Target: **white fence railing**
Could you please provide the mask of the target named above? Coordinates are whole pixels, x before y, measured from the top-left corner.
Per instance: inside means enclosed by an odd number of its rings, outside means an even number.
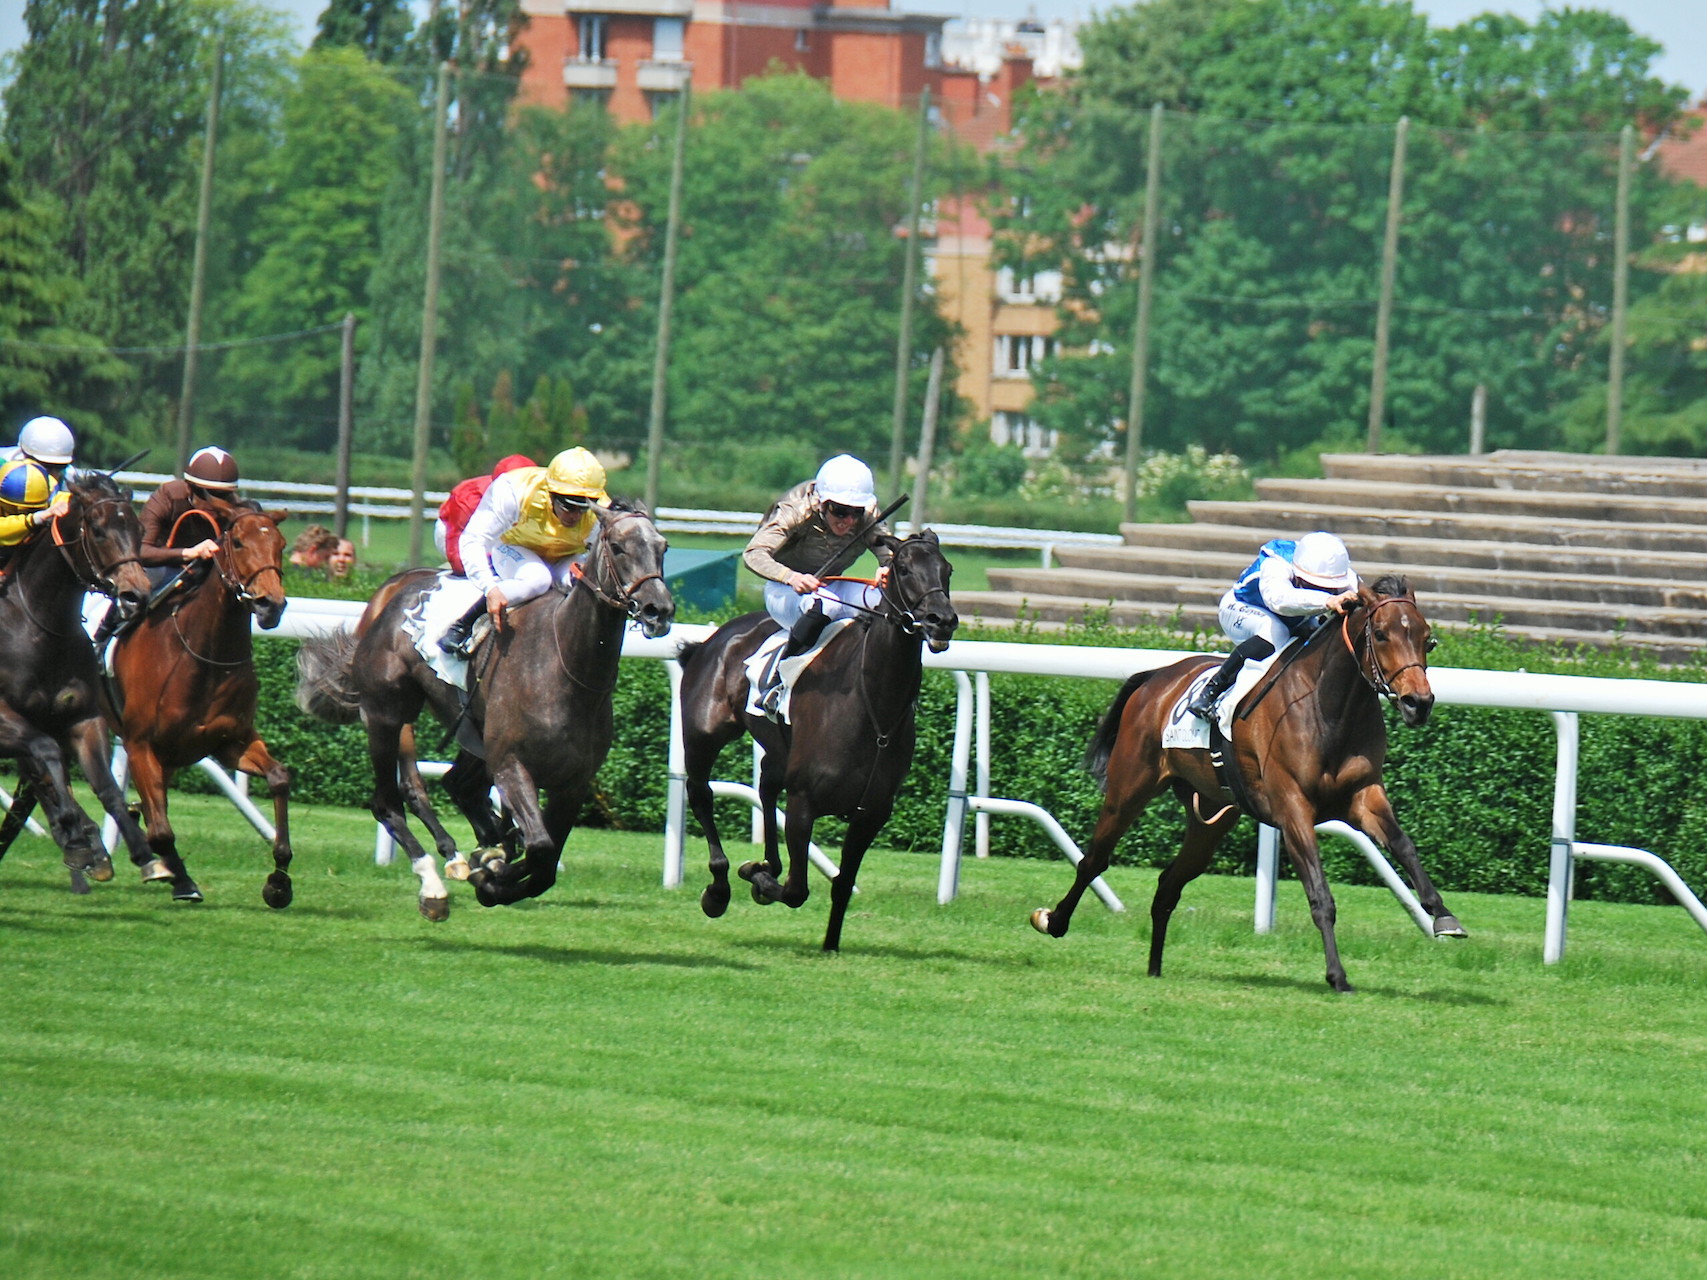
[[[1430,679],[1439,704],[1550,712],[1558,738],[1543,956],[1549,965],[1562,958],[1576,862],[1584,858],[1641,864],[1658,877],[1706,932],[1707,909],[1669,865],[1649,851],[1577,841],[1577,715],[1624,714],[1707,720],[1707,684],[1434,668]],[[987,820],[992,812],[1029,817],[1040,823],[1073,862],[1081,853],[1053,816],[1037,803],[989,796],[990,708],[988,677],[995,673],[1123,680],[1135,672],[1169,665],[1184,656],[1178,651],[958,640],[944,654],[924,654],[926,667],[954,672],[957,686],[956,725],[939,876],[939,903],[951,902],[957,892],[967,814],[977,815],[976,856],[987,856]],[[714,627],[681,624],[668,636],[650,640],[631,631],[625,638],[624,656],[664,660],[670,669],[672,696],[663,882],[672,887],[682,883],[686,820],[685,765],[681,753],[680,669],[673,658],[682,642],[706,638]],[[362,603],[293,598],[277,631],[261,635],[307,636],[354,624]],[[1259,933],[1271,929],[1278,866],[1276,833],[1265,827],[1259,853],[1255,922]],[[1332,822],[1321,829],[1353,839],[1414,919],[1421,910],[1375,845],[1360,833]],[[1121,910],[1119,899],[1098,881],[1097,893],[1111,909]],[[813,859],[827,873],[826,860]],[[742,784],[727,784],[732,795]]]
[[[1058,530],[1016,529],[987,526],[930,522],[943,545],[997,549],[1039,549],[1044,567],[1051,566],[1056,546],[1120,546],[1123,541],[1119,534]],[[656,513],[658,526],[662,531],[747,537],[757,528],[763,513],[660,507]],[[283,499],[293,512],[323,514],[335,511],[336,487],[317,483],[244,480],[242,490],[247,497]],[[368,519],[408,519],[412,490],[386,487],[351,486],[349,512],[363,520],[362,542],[368,542]],[[120,472],[116,478],[144,495],[173,477],[166,473]],[[424,493],[425,509],[432,515],[448,495],[441,490]],[[901,535],[912,531],[912,523],[900,520],[895,529]]]

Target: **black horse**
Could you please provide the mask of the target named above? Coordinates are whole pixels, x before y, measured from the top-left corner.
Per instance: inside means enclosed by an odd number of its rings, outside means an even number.
[[[738,874],[751,883],[754,901],[799,907],[808,899],[807,856],[815,819],[824,815],[844,816],[849,826],[834,884],[823,950],[838,951],[845,913],[863,856],[886,822],[913,755],[924,642],[936,653],[946,649],[959,621],[948,592],[952,568],[930,529],[904,539],[889,539],[893,555],[879,606],[832,638],[822,654],[805,669],[791,694],[790,725],[780,725],[746,711],[749,689],[744,663],[778,627],[765,613],[747,614],[722,626],[703,643],[684,646],[680,653],[687,797],[709,843],[711,882],[701,895],[702,910],[713,919],[725,913],[730,897],[727,860],[718,835],[709,780],[719,751],[745,731],[764,749],[758,790],[765,845],[764,863],[744,863]],[[787,792],[786,823],[789,869],[783,880],[774,810],[781,792]]]
[[[38,800],[46,811],[52,837],[63,852],[73,892],[88,893],[88,878],[111,879],[112,866],[100,842],[100,831],[70,793],[66,762],[73,754],[107,812],[116,819],[133,861],[140,866],[151,860],[148,845],[111,773],[107,732],[99,696],[99,671],[94,649],[80,619],[85,590],[93,588],[111,597],[123,617],[134,617],[147,600],[148,580],[138,561],[142,529],[128,495],[106,474],[83,472],[68,480],[69,508],[16,552],[0,575],[0,754],[19,760],[20,785],[11,810],[0,824],[0,856],[4,855]]]
[[[372,812],[409,856],[421,884],[418,908],[430,920],[448,918],[449,897],[432,858],[407,827],[404,804],[430,829],[440,855],[453,857],[456,843],[437,820],[405,748],[404,732],[429,705],[443,725],[471,729],[480,749],[461,753],[446,784],[483,844],[504,844],[511,856],[488,861],[468,877],[482,905],[508,904],[539,895],[555,882],[559,854],[613,739],[612,703],[625,625],[633,619],[649,637],[663,635],[673,623],[674,604],[662,575],[666,544],[643,505],[614,501],[608,509],[594,508],[599,524],[574,587],[510,610],[507,627],[480,646],[470,664],[474,689],[464,708],[459,692],[433,672],[402,628],[403,616],[436,581],[436,570],[412,569],[382,584],[357,631],[305,642],[299,656],[298,705],[325,720],[364,721],[375,779]],[[487,791],[494,780],[517,827],[506,833],[491,810]]]

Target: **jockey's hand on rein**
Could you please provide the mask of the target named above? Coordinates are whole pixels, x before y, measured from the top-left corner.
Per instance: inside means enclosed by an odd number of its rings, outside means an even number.
[[[504,630],[507,606],[507,599],[499,586],[494,586],[487,591],[486,596],[487,611],[495,628],[500,632]]]

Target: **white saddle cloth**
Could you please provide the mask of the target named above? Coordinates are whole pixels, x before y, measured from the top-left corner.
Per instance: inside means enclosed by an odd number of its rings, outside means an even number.
[[[840,619],[826,626],[813,646],[804,653],[782,660],[779,669],[783,684],[783,693],[777,709],[780,722],[791,723],[790,708],[793,688],[800,675],[834,638],[855,619]],[[744,664],[749,684],[749,694],[746,711],[753,716],[764,716],[764,711],[758,702],[760,688],[772,664],[773,656],[786,644],[789,632],[780,630],[762,642]]]
[[[1163,729],[1162,744],[1163,748],[1210,749],[1209,724],[1186,709],[1190,701],[1219,668],[1211,665],[1191,682],[1173,707]],[[1295,639],[1267,659],[1246,662],[1232,686],[1219,702],[1216,709],[1216,721],[1224,738],[1231,738],[1233,719],[1241,703],[1266,674],[1300,640]]]
[[[444,571],[439,574],[437,585],[420,596],[404,614],[402,625],[417,651],[439,678],[457,688],[467,691],[468,661],[444,652],[439,645],[439,639],[447,628],[484,594],[471,580]],[[491,628],[490,620],[483,615],[477,622],[474,633],[477,642]]]

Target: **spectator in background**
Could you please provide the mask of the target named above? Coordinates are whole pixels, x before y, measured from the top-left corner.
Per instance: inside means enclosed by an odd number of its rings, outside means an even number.
[[[343,579],[353,571],[356,560],[356,547],[350,539],[337,539],[334,548],[327,556],[325,566],[329,578],[335,580]]]
[[[295,539],[290,559],[292,565],[312,569],[326,569],[328,559],[339,540],[328,528],[318,524],[312,524]]]

